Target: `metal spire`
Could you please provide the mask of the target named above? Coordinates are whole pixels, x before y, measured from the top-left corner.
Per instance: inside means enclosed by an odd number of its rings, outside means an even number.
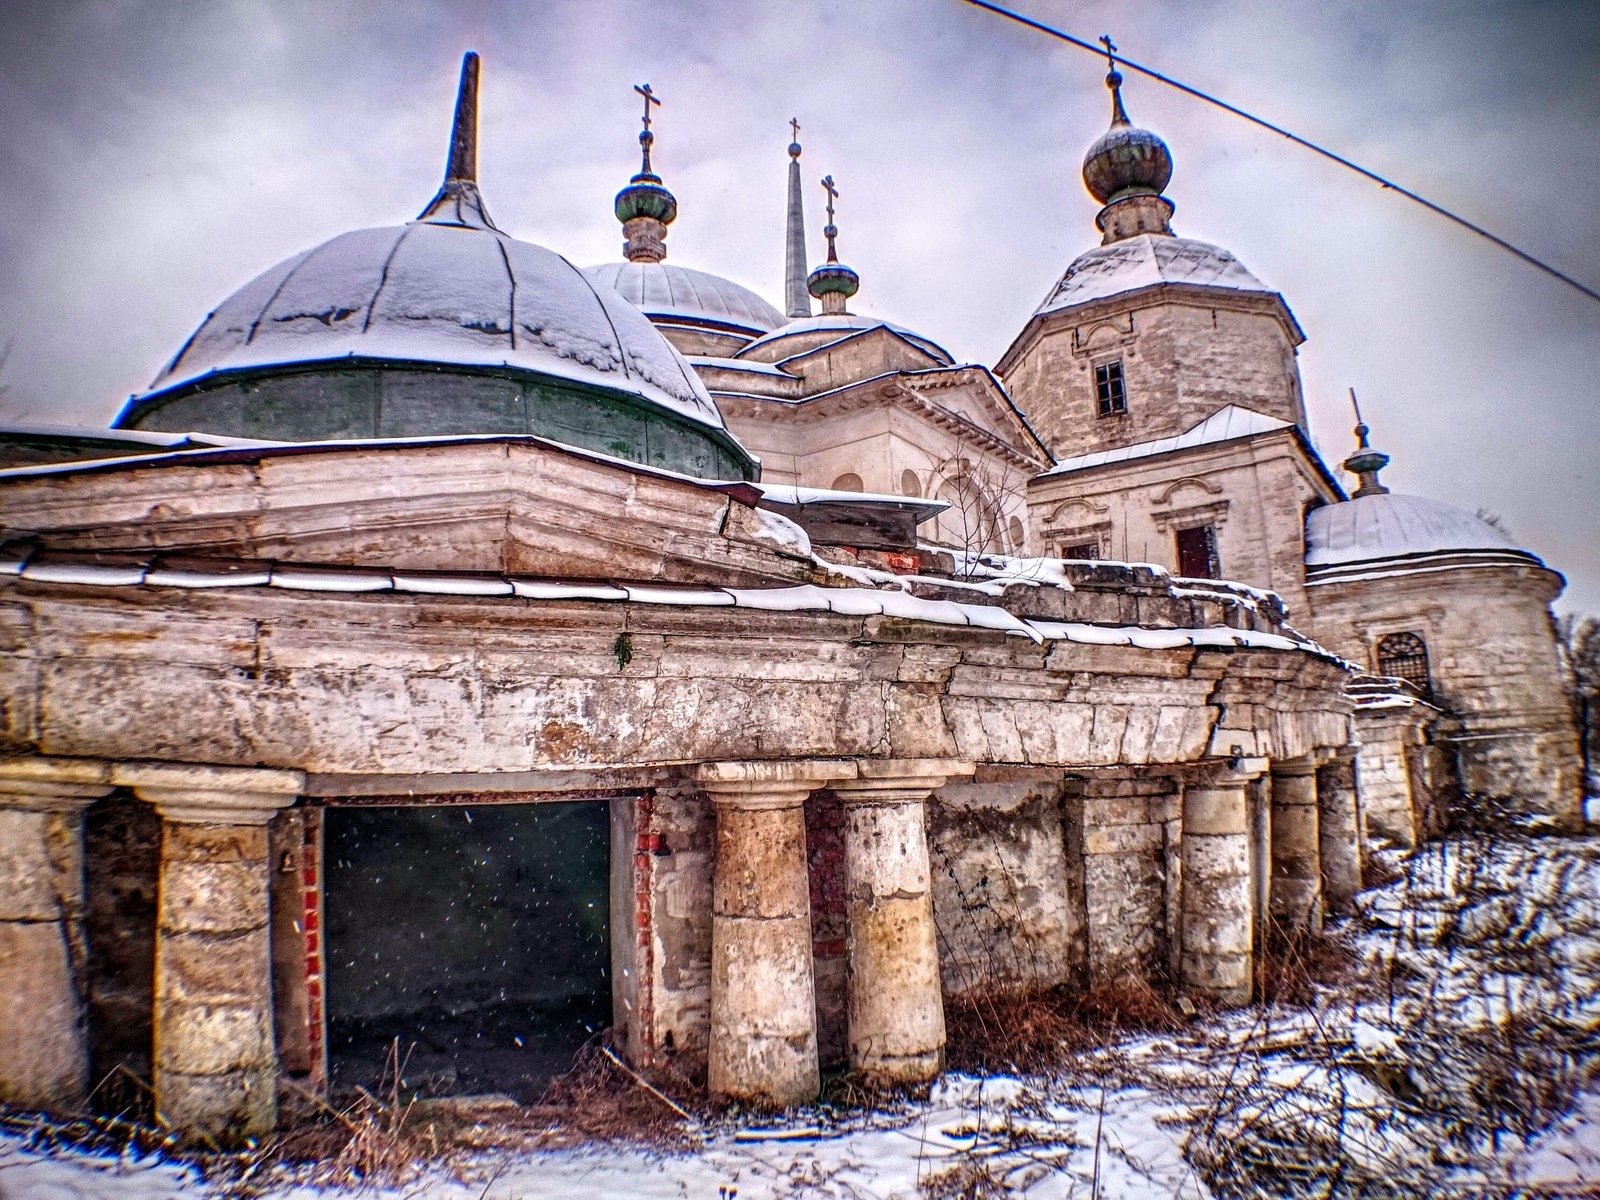
[[[463,59],[445,178],[440,190],[418,218],[419,222],[498,230],[486,212],[476,184],[477,158],[478,93],[480,58],[476,51],[468,51]]]
[[[1389,489],[1379,482],[1378,474],[1390,461],[1389,456],[1371,448],[1368,441],[1370,431],[1363,419],[1353,386],[1349,391],[1357,422],[1355,433],[1358,439],[1358,450],[1341,464],[1344,469],[1359,476],[1360,487],[1352,494],[1353,498],[1390,493]]]
[[[785,301],[786,315],[791,318],[806,318],[812,315],[810,298],[807,288],[807,260],[801,177],[799,163],[801,147],[798,141],[800,126],[797,118],[790,121],[792,138],[789,148],[788,197],[786,227]]]

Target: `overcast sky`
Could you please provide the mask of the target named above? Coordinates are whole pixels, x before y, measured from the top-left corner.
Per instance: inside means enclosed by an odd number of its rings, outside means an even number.
[[[0,346],[7,344],[0,417],[103,424],[163,366],[214,304],[272,263],[348,229],[413,218],[439,184],[460,52],[484,54],[480,175],[488,208],[503,229],[589,265],[621,254],[611,197],[636,168],[637,81],[661,94],[656,165],[681,205],[668,242],[671,260],[732,277],[781,304],[787,119],[801,119],[814,262],[821,254],[818,177],[831,172],[840,184],[840,254],[863,275],[854,309],[912,326],[965,358],[993,364],[1070,260],[1099,240],[1078,164],[1108,120],[1103,63],[954,0],[547,0],[538,3],[2,2],[0,21]],[[1131,74],[1125,97],[1134,120],[1163,134],[1174,152],[1175,230],[1225,246],[1288,301],[1309,336],[1300,356],[1316,439],[1331,463],[1350,448],[1347,387],[1357,387],[1377,444],[1394,457],[1386,483],[1499,515],[1515,537],[1570,577],[1562,607],[1600,613],[1600,306],[1410,204],[1256,129]],[[1194,0],[1131,4],[1015,0],[1028,13],[1090,39],[1109,31],[1125,53],[1355,157],[1600,287],[1600,4]]]

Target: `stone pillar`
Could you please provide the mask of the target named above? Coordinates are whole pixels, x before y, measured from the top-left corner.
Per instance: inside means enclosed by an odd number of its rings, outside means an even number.
[[[697,784],[710,795],[716,810],[716,844],[713,871],[712,944],[708,1089],[713,1096],[779,1107],[815,1100],[820,1088],[803,804],[810,793],[844,772],[841,765],[809,762],[730,762],[705,764],[696,771]]]
[[[1271,763],[1271,867],[1270,912],[1272,920],[1285,930],[1319,932],[1322,924],[1321,870],[1316,770],[1316,758],[1310,756]]]
[[[1318,769],[1316,783],[1319,818],[1319,842],[1323,895],[1330,912],[1347,912],[1362,884],[1360,816],[1355,778],[1356,747],[1346,747]]]
[[[88,760],[19,758],[0,760],[0,1101],[23,1107],[60,1111],[80,1109],[87,1099],[89,1066],[86,1025],[82,917],[84,882],[82,812],[92,801],[111,792],[108,764]]]
[[[1265,759],[1238,759],[1226,770],[1205,781],[1186,786],[1183,801],[1182,868],[1183,883],[1180,982],[1184,989],[1229,1005],[1249,1002],[1253,983],[1250,841],[1247,789],[1266,767]]]
[[[922,1082],[936,1078],[944,1065],[945,1029],[925,817],[927,796],[952,776],[972,774],[973,764],[943,760],[857,761],[857,778],[830,783],[846,806],[844,869],[847,915],[849,1056],[851,1067],[890,1083]]]
[[[268,822],[277,811],[294,803],[305,782],[300,772],[199,766],[137,765],[118,767],[113,776],[156,807],[164,820],[158,898],[154,1017],[154,1090],[159,1117],[186,1141],[227,1146],[269,1132],[276,1123],[277,1060],[274,1042],[269,914]]]

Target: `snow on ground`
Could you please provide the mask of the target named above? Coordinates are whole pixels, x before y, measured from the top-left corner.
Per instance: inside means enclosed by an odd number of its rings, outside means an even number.
[[[1080,1057],[1071,1070],[1036,1078],[948,1076],[927,1099],[884,1112],[840,1116],[818,1109],[758,1128],[729,1119],[699,1131],[701,1151],[678,1155],[613,1145],[474,1159],[460,1179],[437,1173],[375,1195],[407,1200],[536,1200],[572,1196],[626,1196],[633,1200],[753,1200],[798,1196],[880,1200],[1009,1194],[1044,1200],[1091,1196],[1204,1200],[1210,1197],[1320,1195],[1336,1175],[1352,1196],[1600,1196],[1600,1080],[1591,1067],[1600,1035],[1600,838],[1435,843],[1405,862],[1406,878],[1363,895],[1359,915],[1346,926],[1358,961],[1357,986],[1323,991],[1311,1007],[1260,1006],[1194,1024],[1171,1036],[1131,1036]],[[170,1162],[33,1151],[14,1138],[0,1141],[0,1200],[140,1200],[221,1197],[224,1186]],[[281,1178],[253,1193],[275,1200],[313,1200],[327,1193]]]

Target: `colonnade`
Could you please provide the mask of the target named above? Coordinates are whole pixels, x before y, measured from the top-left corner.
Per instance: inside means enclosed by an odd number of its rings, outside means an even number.
[[[83,811],[94,800],[126,786],[163,816],[154,983],[154,1086],[160,1118],[187,1137],[224,1144],[268,1132],[276,1122],[277,1061],[273,1035],[267,824],[304,791],[304,776],[284,770],[17,758],[0,763],[0,1100],[63,1111],[83,1106],[89,1084],[85,1008]],[[840,759],[703,763],[692,776],[715,806],[708,1083],[714,1096],[773,1105],[800,1103],[818,1095],[819,1075],[808,867],[803,805],[813,791],[831,789],[845,804],[844,872],[849,1065],[885,1082],[929,1081],[943,1069],[945,1030],[928,852],[926,801],[946,780],[972,775],[975,765],[961,761]],[[1245,758],[1207,767],[1183,787],[1181,807],[1180,901],[1176,912],[1179,985],[1221,1003],[1248,1003],[1253,976],[1250,794],[1265,779],[1270,787],[1271,916],[1289,928],[1317,929],[1325,906],[1344,907],[1360,885],[1357,802],[1349,753],[1281,762]]]

